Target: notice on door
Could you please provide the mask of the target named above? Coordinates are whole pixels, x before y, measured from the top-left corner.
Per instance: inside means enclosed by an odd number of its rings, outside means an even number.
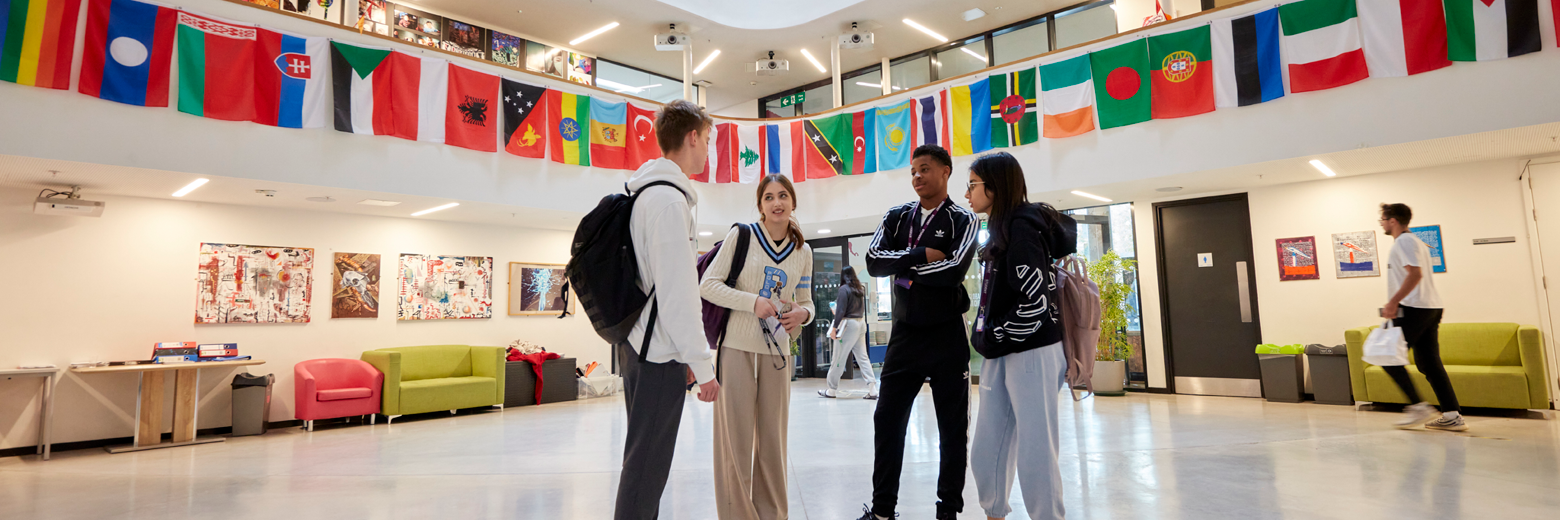
[[[1197,256],[1198,267],[1213,267],[1213,262],[1212,253],[1199,253]]]

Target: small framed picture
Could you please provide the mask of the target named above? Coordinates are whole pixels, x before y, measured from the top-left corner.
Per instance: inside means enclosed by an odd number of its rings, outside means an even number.
[[[571,294],[566,297],[563,287],[566,281],[565,266],[557,264],[532,264],[513,262],[509,264],[509,285],[508,314],[513,316],[528,315],[550,315],[573,314],[576,306],[575,299]]]

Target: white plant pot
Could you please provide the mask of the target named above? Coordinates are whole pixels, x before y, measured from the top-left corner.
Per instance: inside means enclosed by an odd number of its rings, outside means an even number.
[[[1095,361],[1094,371],[1091,378],[1094,394],[1098,395],[1115,396],[1125,395],[1126,361]]]

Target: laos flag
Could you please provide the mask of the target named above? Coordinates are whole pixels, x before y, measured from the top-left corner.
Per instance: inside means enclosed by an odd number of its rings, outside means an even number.
[[[322,37],[301,37],[260,28],[259,32],[255,79],[256,123],[288,128],[323,128],[327,119],[327,95],[331,85],[329,40]]]
[[[133,0],[92,0],[89,8],[82,65],[78,90],[83,94],[132,105],[168,107],[170,71],[176,24],[175,9]]]

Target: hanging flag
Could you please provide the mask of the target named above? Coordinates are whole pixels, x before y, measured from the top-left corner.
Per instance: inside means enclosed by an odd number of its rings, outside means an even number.
[[[711,127],[709,137],[708,158],[705,166],[701,173],[692,177],[693,181],[709,183],[732,183],[737,172],[734,149],[736,139],[731,129],[732,123],[719,123]]]
[[[590,128],[590,152],[591,166],[599,168],[618,169],[626,169],[626,146],[628,139],[626,128],[627,102],[611,103],[597,99],[592,102],[590,108],[591,121]]]
[[[945,149],[950,148],[949,131],[948,90],[939,90],[932,95],[916,99],[916,114],[914,138],[911,144],[912,154],[915,147],[927,144],[938,145]]]
[[[1448,37],[1448,54],[1452,61],[1482,61],[1508,58],[1539,51],[1541,46],[1537,0],[1445,0],[1445,12]]]
[[[1212,23],[1212,49],[1214,62],[1220,64],[1214,71],[1216,103],[1218,107],[1248,106],[1273,100],[1285,95],[1283,80],[1282,59],[1279,46],[1279,13],[1276,7],[1241,17],[1216,20]]]
[[[739,169],[738,182],[745,184],[756,183],[763,175],[762,145],[763,141],[761,135],[765,127],[761,125],[737,125],[736,130],[737,137],[736,144],[736,157]]]
[[[505,151],[516,156],[540,159],[546,157],[548,129],[546,104],[548,88],[526,84],[505,78],[502,80],[505,133]]]
[[[625,169],[635,170],[646,162],[662,157],[655,129],[655,111],[640,108],[629,102],[627,113],[629,138],[626,155]]]
[[[260,28],[258,34],[255,80],[255,123],[290,128],[321,128],[325,126],[328,112],[326,101],[330,82],[330,41],[322,37],[301,37]]]
[[[1036,120],[1037,104],[1034,68],[1026,68],[1021,70],[990,76],[990,123],[991,127],[990,140],[992,149],[1030,144],[1036,141],[1039,136],[1038,125]]]
[[[1301,0],[1279,6],[1283,37],[1282,44],[1288,73],[1289,91],[1295,93],[1329,89],[1359,81],[1370,75],[1362,49],[1355,0]]]
[[[369,135],[388,135],[413,140],[440,143],[444,141],[448,61],[436,59],[422,59],[409,54],[384,48],[364,47],[333,41],[331,45],[334,104],[334,126],[337,131]]]
[[[1554,27],[1558,34],[1560,31],[1560,0],[1551,0],[1551,10],[1554,21]],[[1560,47],[1560,38],[1556,38],[1556,43],[1557,47]]]
[[[965,156],[986,151],[991,148],[991,125],[989,121],[989,102],[990,98],[989,77],[968,85],[948,88],[950,120],[949,132],[952,147],[947,150],[954,156]]]
[[[909,168],[911,155],[916,143],[913,142],[916,118],[915,111],[918,101],[913,99],[891,106],[877,108],[875,112],[875,155],[877,171],[889,171]]]
[[[1094,130],[1093,96],[1094,91],[1090,68],[1089,56],[1086,54],[1054,63],[1041,65],[1038,70],[1042,92],[1043,120],[1043,136],[1049,138],[1063,138],[1079,135]]]
[[[590,96],[578,95],[549,89],[547,105],[551,151],[551,159],[555,162],[583,166],[591,166],[590,147],[590,112],[591,100]]]
[[[1191,29],[1148,37],[1152,83],[1150,88],[1152,103],[1152,117],[1156,119],[1181,118],[1215,111],[1214,73],[1218,66],[1212,62],[1211,33],[1208,24]]]
[[[256,119],[255,80],[258,34],[256,27],[250,24],[224,22],[182,11],[176,13],[179,70],[178,75],[178,110],[192,115],[227,121],[252,121]]]
[[[1150,84],[1145,80],[1148,76],[1148,50],[1146,40],[1140,39],[1089,54],[1092,76],[1105,79],[1104,89],[1095,88],[1095,95],[1099,116],[1099,125],[1101,130],[1145,122],[1152,117],[1151,107]]]
[[[851,140],[853,151],[851,175],[869,174],[877,172],[876,143],[876,109],[872,108],[861,112],[852,113]]]
[[[500,80],[498,76],[484,73],[451,64],[448,68],[448,92],[445,110],[445,131],[446,143],[453,146],[486,152],[497,152],[496,142],[497,114],[492,110],[494,97],[500,91]]]
[[[79,93],[125,104],[158,107],[168,107],[169,82],[175,30],[175,9],[129,0],[95,0],[89,3],[82,65],[78,89]]]
[[[853,114],[837,114],[837,115],[802,121],[803,158],[795,164],[805,175],[799,173],[795,176],[809,179],[818,179],[853,174],[854,153],[851,152],[852,130],[854,119]]]
[[[793,176],[794,155],[802,149],[794,144],[794,128],[799,122],[770,124],[764,126],[760,132],[762,140],[760,153],[763,159],[765,175],[778,174],[793,178],[793,182],[799,182],[806,179]]]
[[[75,40],[77,31],[81,0],[0,0],[0,80],[25,85],[64,90],[69,88]]]
[[[1442,0],[1381,0],[1357,3],[1357,7],[1363,40],[1363,46],[1370,77],[1399,77],[1427,72],[1449,66],[1446,19],[1443,13]]]

